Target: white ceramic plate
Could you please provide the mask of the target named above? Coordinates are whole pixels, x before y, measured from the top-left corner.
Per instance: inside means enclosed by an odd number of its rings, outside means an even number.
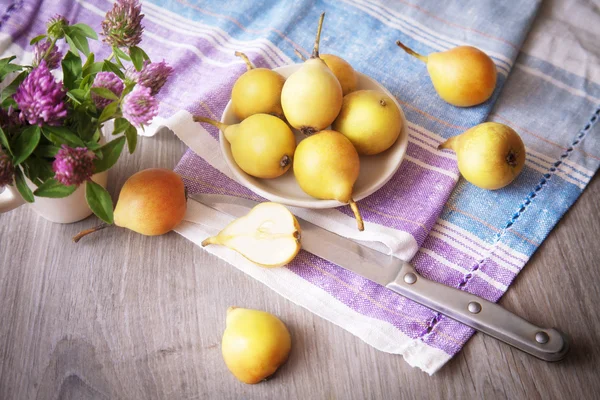
[[[403,121],[401,134],[393,146],[384,152],[377,155],[360,157],[360,174],[354,186],[353,197],[355,201],[365,198],[383,186],[394,174],[398,169],[405,154],[408,142],[407,123],[402,109],[393,95],[381,85],[370,77],[357,72],[358,78],[357,90],[367,89],[383,91],[395,101],[400,111]],[[220,131],[220,146],[226,162],[239,182],[266,199],[286,205],[307,208],[330,208],[337,207],[343,204],[335,200],[324,200],[316,199],[304,193],[296,181],[291,167],[283,176],[273,179],[261,179],[250,176],[238,167],[233,158],[230,145]],[[226,124],[235,124],[241,122],[233,113],[230,100],[224,111],[221,121]],[[301,66],[301,64],[294,64],[273,69],[287,78]],[[306,136],[294,129],[297,144]]]

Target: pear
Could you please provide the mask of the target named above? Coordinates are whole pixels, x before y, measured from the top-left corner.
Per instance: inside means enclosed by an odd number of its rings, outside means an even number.
[[[217,127],[222,131],[226,139],[231,145],[231,149],[234,160],[241,169],[248,174],[255,177],[269,179],[281,176],[291,167],[296,145],[295,137],[289,126],[279,118],[266,114],[254,114],[244,120],[239,124],[229,125],[207,118],[199,116],[194,116],[195,121],[208,123]]]
[[[323,54],[319,56],[326,64],[337,78],[341,86],[343,95],[344,96],[356,90],[358,82],[358,77],[353,67],[346,61],[340,57],[332,54]]]
[[[280,204],[271,202],[265,202],[257,205],[245,216],[233,221],[216,236],[208,238],[202,242],[202,246],[213,244],[222,245],[236,251],[254,263],[268,268],[282,266],[293,260],[300,250],[300,227],[295,217],[287,208]]]
[[[183,219],[186,212],[187,202],[186,188],[181,178],[177,173],[166,169],[153,168],[140,171],[131,176],[125,183],[121,189],[114,213],[114,225],[126,228],[144,235],[153,236],[165,234],[177,226]],[[78,242],[85,235],[111,226],[107,224],[102,224],[96,227],[83,231],[73,237],[73,241]]]
[[[226,328],[223,334],[221,347],[224,360],[228,368],[237,379],[248,384],[255,384],[266,379],[275,373],[278,368],[287,360],[291,349],[291,336],[285,324],[278,318],[270,313],[258,310],[230,307],[227,311]]]
[[[281,102],[285,117],[292,127],[298,129],[307,136],[328,127],[338,115],[342,104],[343,94],[341,85],[334,74],[319,56],[319,41],[325,13],[321,13],[313,51],[311,58],[304,62],[298,70],[288,77],[283,87],[281,95]]]
[[[492,122],[486,122],[478,125],[457,136],[452,137],[440,145],[440,149],[453,149],[457,154],[459,171],[467,181],[481,188],[492,190],[499,189],[508,185],[519,175],[525,163],[526,153],[524,144],[517,132],[508,126],[500,123]]]
[[[372,90],[359,90],[346,95],[343,100],[343,104],[340,113],[332,125],[332,129],[345,135],[352,143],[360,155],[373,155],[383,152],[393,145],[401,133],[403,122],[400,110],[392,98],[380,91]]]
[[[281,105],[281,93],[285,79],[282,75],[272,70],[265,68],[255,68],[245,54],[240,52],[235,52],[235,55],[240,57],[247,63],[247,71],[237,79],[232,89],[231,95],[232,109],[237,118],[242,120],[252,115],[260,113],[270,114],[278,117],[283,118],[283,111]]]
[[[333,199],[350,205],[356,217],[359,231],[364,230],[364,225],[357,206],[352,197],[353,186],[359,175],[360,165],[359,155],[349,139],[342,134],[332,130],[324,130],[301,141],[296,150],[293,166],[295,177],[302,190],[311,196],[320,199]]]
[[[442,99],[453,105],[461,107],[468,107],[480,104],[488,100],[494,91],[496,85],[497,73],[495,64],[487,54],[477,48],[469,46],[458,46],[447,51],[433,53],[428,56],[422,56],[398,41],[395,43],[409,54],[426,63],[429,74],[436,91]]]
[[[358,77],[352,66],[346,61],[340,57],[332,54],[320,54],[319,56],[326,64],[334,74],[338,80],[341,86],[343,95],[344,96],[356,90],[358,83]],[[304,61],[307,59],[296,49],[294,51],[296,55]]]

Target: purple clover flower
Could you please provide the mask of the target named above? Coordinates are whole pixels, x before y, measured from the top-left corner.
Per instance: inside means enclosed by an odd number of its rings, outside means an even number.
[[[18,105],[21,112],[20,117],[21,121],[27,121],[29,124],[42,126],[45,123],[52,126],[57,126],[62,124],[67,115],[67,106],[65,100],[66,92],[61,82],[56,82],[47,65],[45,60],[42,60],[37,68],[34,68],[17,89],[16,93],[13,97]]]
[[[62,58],[62,54],[56,45],[53,45],[52,49],[48,52],[51,44],[52,46],[52,42],[49,38],[44,41],[41,41],[35,44],[34,49],[34,55],[32,65],[35,67],[39,66],[42,60],[45,60],[49,69],[52,70],[57,68],[60,64]]]
[[[100,87],[105,88],[113,92],[116,96],[120,97],[124,89],[124,85],[120,78],[116,74],[112,72],[99,72],[96,76],[93,83],[92,88],[96,87]],[[92,92],[91,97],[95,104],[98,109],[102,109],[112,102],[112,100],[104,98]]]
[[[164,60],[157,63],[152,63],[145,60],[142,70],[138,72],[131,66],[126,72],[126,77],[135,82],[151,89],[151,93],[154,97],[160,91],[173,71],[173,69]]]
[[[135,46],[141,42],[143,29],[141,22],[144,16],[141,12],[141,6],[138,0],[117,0],[112,9],[107,12],[105,19],[101,24],[105,42],[112,46],[121,47],[131,47]]]
[[[137,85],[124,99],[121,107],[123,116],[132,124],[138,126],[149,124],[158,113],[158,102],[151,94],[151,89],[144,86]]]
[[[64,28],[69,25],[69,21],[63,16],[59,14],[55,14],[47,23],[47,33],[50,37],[54,38],[59,39],[64,37]]]
[[[84,147],[73,148],[63,144],[55,157],[52,167],[55,173],[55,179],[62,184],[67,186],[74,185],[79,185],[91,178],[94,171],[94,165],[93,161],[95,158],[95,154]]]
[[[1,148],[0,150],[0,187],[9,185],[13,183],[14,170],[14,166],[11,159],[9,155],[5,153]]]

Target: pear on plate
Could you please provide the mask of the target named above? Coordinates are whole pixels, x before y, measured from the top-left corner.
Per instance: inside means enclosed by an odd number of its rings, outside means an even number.
[[[272,202],[263,202],[254,207],[246,216],[234,220],[215,236],[208,238],[201,243],[203,247],[212,244],[223,245],[239,253],[251,261],[261,266],[269,268],[281,266],[291,262],[298,253],[301,247],[300,236],[300,226],[294,215],[283,205]]]
[[[332,129],[344,134],[352,143],[360,155],[373,155],[381,153],[391,147],[397,140],[402,130],[403,122],[401,112],[393,99],[383,92],[374,90],[357,90],[345,96],[340,113],[332,125]]]
[[[255,114],[268,114],[283,118],[283,111],[281,105],[281,92],[285,79],[282,75],[272,70],[265,68],[256,68],[245,54],[236,51],[235,55],[242,58],[245,62],[247,66],[247,71],[237,79],[232,89],[231,96],[232,109],[235,115],[241,120]]]
[[[331,130],[324,130],[301,141],[296,150],[293,166],[294,174],[299,185],[303,191],[311,196],[319,199],[336,200],[342,203],[349,204],[356,218],[359,231],[364,231],[364,224],[357,206],[352,197],[354,184],[358,178],[360,169],[360,161],[358,153],[351,141],[341,133]]]
[[[299,130],[306,135],[311,135],[329,126],[337,116],[342,105],[343,93],[340,83],[332,71],[319,56],[319,42],[323,21],[325,14],[322,12],[312,55],[298,70],[288,77],[283,86],[281,94],[281,103],[285,117],[291,126]]]
[[[208,123],[220,129],[231,146],[232,155],[237,165],[246,173],[257,178],[271,179],[283,175],[291,166],[296,144],[295,136],[287,124],[277,117],[267,114],[254,114],[245,119],[240,124],[229,125],[207,118],[199,116],[193,116],[196,122]]]

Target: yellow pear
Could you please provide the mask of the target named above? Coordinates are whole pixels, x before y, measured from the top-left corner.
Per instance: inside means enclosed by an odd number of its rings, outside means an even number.
[[[353,187],[358,177],[360,169],[360,161],[358,153],[348,138],[338,132],[331,130],[324,130],[301,141],[296,150],[294,161],[294,174],[301,189],[309,195],[319,199],[333,199],[350,205],[356,217],[359,230],[364,230],[364,225],[357,206],[352,197]]]
[[[343,95],[344,96],[356,90],[358,82],[358,78],[356,72],[350,64],[342,58],[332,54],[323,54],[319,56],[331,70],[338,80],[341,86]]]
[[[480,104],[488,100],[493,93],[496,86],[497,72],[495,64],[487,54],[473,46],[459,46],[446,51],[433,53],[428,56],[422,56],[398,41],[397,45],[411,55],[426,63],[429,74],[436,91],[443,100],[453,105],[461,107],[468,107]]]
[[[202,246],[213,244],[222,245],[236,251],[251,261],[264,267],[277,267],[290,263],[300,250],[300,227],[295,217],[287,208],[280,204],[271,202],[265,202],[257,205],[245,216],[233,221],[216,236],[208,238],[202,242]]]
[[[129,178],[122,187],[114,212],[114,225],[126,228],[141,234],[149,236],[161,235],[170,231],[181,222],[186,212],[187,202],[186,189],[180,176],[171,170],[155,168],[151,168],[136,173]],[[110,226],[105,223],[98,226],[81,232],[72,239],[76,242],[88,234]]]
[[[290,168],[296,146],[295,136],[287,124],[278,118],[267,114],[255,114],[243,120],[240,124],[229,125],[207,118],[199,116],[194,116],[194,121],[208,123],[217,127],[222,131],[226,139],[231,145],[231,149],[234,160],[241,169],[248,174],[255,177],[269,179],[281,176]]]
[[[440,145],[439,148],[455,150],[457,156],[459,169],[464,178],[471,183],[483,189],[495,190],[504,187],[513,181],[520,173],[525,163],[526,155],[525,146],[519,135],[510,127],[500,123],[492,122],[486,122],[478,125],[457,136],[452,137]]]
[[[287,360],[291,349],[291,335],[283,322],[272,314],[257,310],[231,307],[227,310],[226,327],[222,339],[222,354],[227,367],[236,378],[242,382],[249,384],[255,384],[266,379],[275,373],[278,368]]]
[[[240,52],[235,52],[235,55],[240,57],[247,63],[247,71],[237,79],[232,89],[231,98],[233,113],[241,120],[242,120],[252,115],[261,113],[268,114],[283,118],[283,111],[281,105],[281,93],[285,79],[282,75],[272,70],[265,68],[255,68],[245,54]]]
[[[292,127],[299,129],[302,133],[309,135],[324,129],[330,125],[337,116],[341,108],[343,96],[341,85],[336,77],[319,56],[319,42],[324,16],[324,12],[320,18],[315,44],[311,58],[304,62],[302,66],[288,78],[284,84],[281,95],[281,102],[285,117]]]
[[[393,145],[401,133],[403,122],[400,111],[394,100],[384,93],[376,90],[359,90],[345,96],[340,113],[332,125],[332,129],[345,135],[352,143],[360,155],[373,155],[383,152]]]

